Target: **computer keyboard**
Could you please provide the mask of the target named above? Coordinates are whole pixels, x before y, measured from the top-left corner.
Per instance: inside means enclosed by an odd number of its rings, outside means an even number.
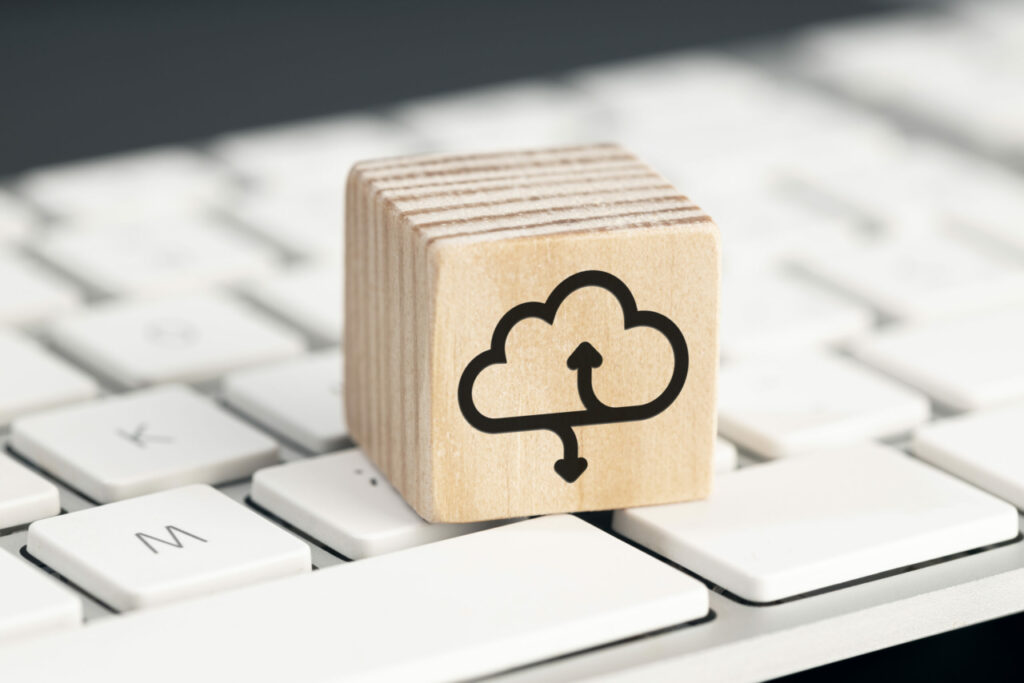
[[[1024,459],[1024,98],[1024,5],[986,0],[831,23],[753,43],[675,53],[199,141],[27,171],[0,188],[0,455],[0,676],[6,680],[450,680],[494,676],[507,680],[763,680],[1024,610]],[[565,145],[615,139],[649,162],[717,220],[723,243],[720,397],[715,489],[709,500],[670,506],[462,525],[426,523],[415,514],[349,438],[342,413],[342,229],[345,173],[359,159],[409,153]],[[664,189],[615,156],[593,163],[593,187],[622,187],[656,201]],[[497,167],[450,191],[497,190],[507,179]],[[437,178],[394,178],[391,184],[428,197]],[[539,186],[559,178],[559,168],[540,168],[529,179]]]

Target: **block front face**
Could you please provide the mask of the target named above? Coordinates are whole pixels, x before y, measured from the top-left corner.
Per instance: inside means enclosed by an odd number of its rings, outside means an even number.
[[[705,216],[693,219],[631,225],[627,219],[597,230],[539,235],[528,231],[437,240],[427,246],[432,310],[429,379],[429,442],[433,520],[457,521],[656,504],[703,497],[709,492],[715,427],[719,258],[717,229]]]

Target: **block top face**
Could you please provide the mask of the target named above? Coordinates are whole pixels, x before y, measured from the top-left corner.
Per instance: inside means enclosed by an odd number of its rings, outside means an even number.
[[[360,391],[401,397],[352,420],[353,435],[417,511],[431,521],[470,521],[559,512],[622,508],[704,497],[709,492],[715,429],[719,258],[718,231],[707,214],[646,165],[614,144],[549,150],[457,156],[433,156],[363,163],[354,170],[349,183],[349,283],[365,287],[349,299],[350,312],[366,316],[367,327],[350,318],[356,332],[347,348],[362,350],[370,364],[350,360],[345,372],[361,374],[351,394],[356,403]]]
[[[708,223],[709,217],[654,170],[614,143],[544,150],[470,155],[433,155],[359,163],[353,170],[352,178],[401,219],[404,225],[430,244],[441,239],[500,239],[602,229],[651,227]]]

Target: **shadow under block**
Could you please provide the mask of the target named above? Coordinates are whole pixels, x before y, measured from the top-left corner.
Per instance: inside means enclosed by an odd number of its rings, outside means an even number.
[[[421,516],[432,522],[462,522],[560,512],[620,508],[702,498],[710,492],[715,426],[719,268],[718,228],[701,209],[631,154],[612,144],[559,149],[473,155],[437,155],[370,161],[356,165],[348,178],[346,220],[345,404],[352,437]]]

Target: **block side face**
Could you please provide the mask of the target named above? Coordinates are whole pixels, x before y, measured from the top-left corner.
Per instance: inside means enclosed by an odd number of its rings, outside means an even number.
[[[343,318],[347,323],[343,329],[343,362],[345,418],[352,438],[358,443],[364,441],[368,434],[367,414],[364,408],[367,401],[364,372],[357,359],[364,358],[367,351],[365,333],[368,320],[369,309],[362,304],[365,299],[370,277],[363,267],[367,257],[365,250],[365,234],[367,230],[362,203],[366,196],[365,182],[355,167],[347,176],[344,225],[339,227],[344,231],[345,288]]]
[[[709,494],[715,431],[718,353],[719,241],[715,224],[708,221],[683,225],[514,237],[500,240],[449,239],[431,242],[426,253],[437,278],[432,292],[430,418],[433,518],[438,521],[466,521],[568,511],[609,509],[701,498]],[[644,409],[671,387],[678,357],[670,336],[646,318],[629,317],[616,293],[579,275],[590,271],[605,273],[624,285],[638,310],[652,312],[667,320],[684,337],[688,366],[681,390],[655,413]],[[504,326],[504,363],[492,355],[476,365],[471,389],[473,422],[459,401],[460,382],[474,359],[491,350],[499,320],[526,302],[547,303],[554,291],[568,291],[567,281],[581,285],[562,298],[550,320],[530,315]],[[555,466],[566,459],[566,431],[570,422],[581,464]],[[505,417],[529,418],[511,428]],[[581,367],[588,377],[581,386]],[[584,342],[591,348],[576,354]]]
[[[422,516],[430,518],[430,464],[425,443],[427,367],[429,304],[430,289],[422,245],[416,238],[405,217],[391,203],[381,200],[374,184],[357,166],[349,175],[346,212],[346,277],[345,380],[346,410],[350,434],[387,479]]]

